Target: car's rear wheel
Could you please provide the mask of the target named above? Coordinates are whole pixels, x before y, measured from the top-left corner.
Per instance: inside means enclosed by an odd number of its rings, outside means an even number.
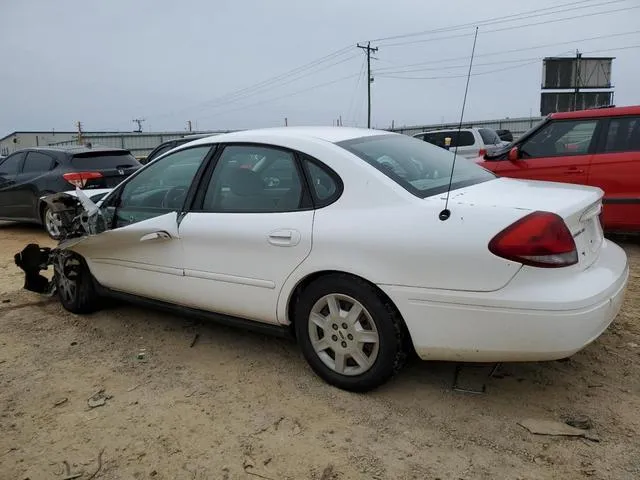
[[[327,382],[345,390],[363,392],[377,387],[388,381],[406,362],[405,341],[406,332],[401,318],[394,306],[378,292],[375,287],[356,277],[336,274],[320,278],[309,285],[301,292],[295,310],[295,322],[296,334],[305,358],[316,373]]]
[[[52,239],[56,240],[60,239],[61,234],[59,226],[60,222],[59,215],[52,211],[50,207],[44,206],[42,214],[42,218],[45,229],[47,233]]]
[[[93,278],[83,258],[71,251],[61,251],[57,254],[54,267],[55,282],[57,293],[61,303],[65,309],[73,313],[80,314],[91,313],[99,308],[99,297],[96,292],[94,287]]]

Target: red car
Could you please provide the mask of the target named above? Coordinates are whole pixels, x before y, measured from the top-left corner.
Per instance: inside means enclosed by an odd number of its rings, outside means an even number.
[[[625,233],[640,233],[640,106],[615,107],[551,114],[542,122],[504,149],[479,159],[478,164],[500,176],[581,184],[600,187],[604,192],[602,222],[606,231]]]

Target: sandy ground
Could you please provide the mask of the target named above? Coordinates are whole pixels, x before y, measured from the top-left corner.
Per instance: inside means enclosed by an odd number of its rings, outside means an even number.
[[[347,393],[328,386],[312,374],[293,343],[120,304],[87,317],[70,315],[55,301],[22,290],[22,275],[13,264],[13,254],[30,241],[47,241],[37,228],[10,225],[0,227],[0,269],[0,456],[0,479],[60,479],[82,473],[80,479],[354,479],[563,479],[586,478],[626,480],[640,478],[640,320],[640,247],[637,242],[623,244],[631,259],[632,277],[624,308],[614,325],[597,341],[569,361],[502,366],[496,378],[487,379],[485,394],[460,393],[451,389],[455,364],[413,361],[395,380],[377,391],[364,395]],[[578,438],[533,435],[517,423],[526,418],[558,420],[581,415],[589,416],[599,442]],[[477,388],[483,383],[488,369],[464,369],[460,382]],[[105,404],[91,409],[87,399],[104,388]],[[190,346],[196,332],[200,339]]]

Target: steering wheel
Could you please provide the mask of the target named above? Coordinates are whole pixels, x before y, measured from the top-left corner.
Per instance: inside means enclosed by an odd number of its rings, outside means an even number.
[[[187,191],[187,187],[181,186],[174,186],[169,189],[165,194],[161,202],[161,208],[172,208],[172,204],[181,197],[185,198]]]

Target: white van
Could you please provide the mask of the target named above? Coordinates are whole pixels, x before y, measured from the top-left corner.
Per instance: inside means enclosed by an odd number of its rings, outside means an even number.
[[[459,155],[469,159],[475,159],[479,157],[483,157],[486,153],[491,153],[491,151],[509,144],[501,140],[495,130],[488,128],[462,128],[458,134],[458,129],[436,130],[421,132],[412,136],[446,149],[445,138],[451,138],[450,151],[455,152],[456,148]]]

